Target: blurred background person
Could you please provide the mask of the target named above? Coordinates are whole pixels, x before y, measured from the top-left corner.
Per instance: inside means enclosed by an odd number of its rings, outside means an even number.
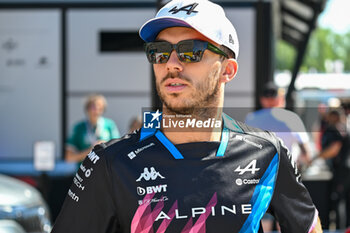
[[[245,120],[245,123],[251,126],[274,132],[284,143],[291,152],[293,157],[293,161],[301,168],[309,164],[311,160],[309,141],[309,137],[302,121],[297,114],[288,110],[284,109],[285,105],[285,95],[284,90],[276,85],[272,82],[268,82],[264,87],[262,94],[259,99],[263,109],[248,114]],[[262,220],[262,226],[265,232],[272,232],[274,229],[274,220],[273,216],[269,214],[265,214]],[[276,229],[279,228],[277,223]]]
[[[341,219],[344,219],[346,226],[350,227],[350,166],[349,162],[350,142],[349,134],[346,129],[345,115],[344,112],[338,109],[331,109],[327,115],[327,125],[322,135],[322,150],[318,156],[325,159],[333,176],[330,187],[330,205],[331,211],[335,212],[335,221],[338,229],[340,226]],[[345,215],[340,213],[339,208],[341,201],[345,201]]]
[[[286,146],[291,152],[294,160],[300,168],[303,165],[307,164],[311,161],[310,148],[310,139],[303,122],[297,114],[291,111],[284,109],[285,105],[285,93],[283,88],[280,88],[272,82],[268,82],[264,87],[262,94],[259,99],[262,109],[248,114],[245,120],[246,123],[251,126],[274,132],[279,137],[280,137]]]
[[[344,99],[342,102],[342,107],[343,107],[346,118],[346,130],[349,135],[350,131],[350,99]]]
[[[110,119],[106,118],[102,116],[106,109],[107,105],[106,98],[105,100],[104,96],[95,94],[88,97],[86,101],[85,106],[86,119],[83,120],[75,124],[66,144],[65,155],[65,160],[69,162],[81,162],[87,155],[96,144],[103,142],[108,141],[114,138],[119,138],[120,136],[118,129],[114,121]]]
[[[312,137],[315,144],[315,149],[317,152],[318,154],[322,149],[322,135],[327,125],[327,121],[328,105],[327,105],[324,103],[319,103],[317,107],[318,119],[313,123],[312,128]]]

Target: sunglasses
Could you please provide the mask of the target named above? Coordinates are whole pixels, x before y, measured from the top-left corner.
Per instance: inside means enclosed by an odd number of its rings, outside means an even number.
[[[181,62],[190,63],[197,62],[201,61],[204,51],[207,49],[215,53],[223,56],[228,58],[227,54],[212,44],[206,41],[196,40],[186,40],[178,42],[177,44],[172,44],[166,41],[160,41],[145,43],[145,46],[144,46],[147,57],[150,63],[155,64],[160,64],[165,63],[168,61],[173,50],[175,50],[178,58]]]

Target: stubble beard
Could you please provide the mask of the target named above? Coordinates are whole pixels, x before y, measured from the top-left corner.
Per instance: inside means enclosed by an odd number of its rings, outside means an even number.
[[[217,111],[216,106],[218,106],[219,96],[219,90],[220,86],[218,74],[218,69],[209,74],[205,81],[197,84],[193,84],[192,80],[188,77],[184,77],[181,73],[168,73],[156,86],[157,92],[162,102],[166,108],[167,114],[173,114],[190,115],[197,118],[202,119],[206,119],[212,117],[216,114]],[[174,106],[168,98],[177,99],[182,94],[174,93],[168,95],[164,94],[160,89],[160,85],[169,78],[178,78],[184,80],[189,83],[197,90],[186,99],[182,101],[180,106]]]

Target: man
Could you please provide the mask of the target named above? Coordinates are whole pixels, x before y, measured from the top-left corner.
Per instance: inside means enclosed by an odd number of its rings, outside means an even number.
[[[322,149],[318,156],[325,159],[328,165],[330,170],[333,174],[330,187],[330,210],[336,213],[335,217],[337,228],[341,228],[340,223],[343,219],[346,223],[346,227],[350,227],[350,137],[342,118],[344,118],[347,110],[343,104],[344,112],[332,108],[327,114],[327,125],[322,135]],[[345,214],[339,207],[341,202],[345,202]]]
[[[153,65],[158,93],[163,103],[163,116],[167,116],[173,128],[163,125],[163,129],[142,129],[121,139],[97,146],[84,162],[76,177],[76,181],[70,189],[61,213],[52,232],[167,232],[260,232],[260,218],[268,208],[279,218],[284,232],[321,232],[320,225],[316,225],[318,214],[304,186],[297,181],[295,170],[288,159],[287,151],[273,135],[264,132],[251,129],[220,112],[223,105],[224,87],[226,83],[233,79],[237,71],[238,42],[235,29],[226,17],[221,7],[206,0],[168,2],[160,11],[155,18],[145,23],[140,30],[141,37],[147,42],[145,48],[147,57]],[[160,118],[158,110],[147,124],[148,128]],[[213,122],[202,131],[195,130],[208,122]],[[185,122],[190,124],[190,129],[183,127]],[[178,117],[180,121],[176,123],[172,116]],[[223,119],[223,124],[216,123]]]
[[[251,126],[274,132],[279,138],[281,138],[286,147],[290,150],[294,160],[298,166],[308,165],[311,160],[310,156],[309,139],[305,126],[299,116],[294,112],[284,109],[285,105],[285,99],[284,90],[272,82],[268,82],[264,87],[262,94],[259,99],[263,109],[258,110],[247,115],[245,123],[250,126]]]

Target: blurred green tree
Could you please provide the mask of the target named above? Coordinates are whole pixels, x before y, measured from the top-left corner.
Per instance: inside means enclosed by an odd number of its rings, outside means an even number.
[[[289,44],[286,42],[282,40],[278,40],[276,44],[275,52],[276,54],[276,69],[279,70],[292,70],[294,63],[296,54],[296,50]]]
[[[342,35],[334,33],[333,31],[329,29],[317,28],[313,33],[310,39],[308,44],[306,53],[304,57],[303,63],[301,67],[301,71],[307,72],[311,70],[315,70],[318,72],[327,72],[327,62],[331,63],[338,60],[342,61],[344,65],[344,72],[350,72],[350,32]],[[287,43],[282,40],[278,40],[276,44],[275,54],[276,56],[276,70],[292,70],[296,56],[296,49]]]

